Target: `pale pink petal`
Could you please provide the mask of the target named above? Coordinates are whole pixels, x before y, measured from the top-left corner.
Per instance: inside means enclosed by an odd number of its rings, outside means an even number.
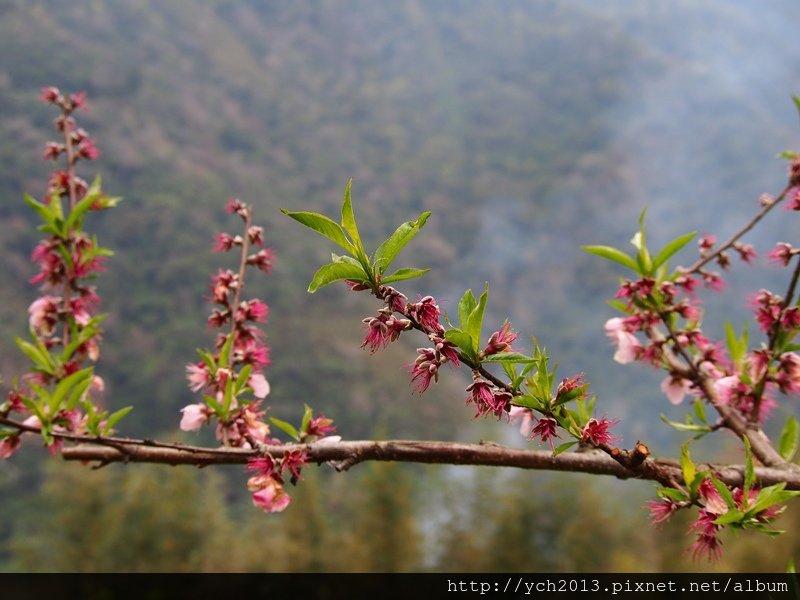
[[[270,384],[262,373],[253,373],[249,378],[248,385],[253,389],[253,393],[257,398],[264,399],[270,392]]]

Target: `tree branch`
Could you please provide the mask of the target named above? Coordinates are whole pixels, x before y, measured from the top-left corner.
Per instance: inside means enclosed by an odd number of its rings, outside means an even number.
[[[368,461],[389,461],[433,464],[503,466],[537,470],[560,471],[614,476],[621,479],[635,478],[661,482],[665,480],[683,481],[679,462],[673,459],[646,459],[637,472],[624,467],[601,451],[575,452],[561,454],[555,457],[548,451],[514,449],[492,443],[471,444],[439,441],[389,440],[384,441],[367,441],[317,442],[310,444],[290,444],[266,447],[265,452],[278,459],[288,452],[306,451],[311,462],[328,463],[339,471],[344,471],[357,464]],[[88,462],[98,461],[101,466],[116,462],[139,462],[175,465],[194,465],[199,467],[227,464],[244,464],[250,459],[260,455],[259,451],[234,448],[202,448],[176,445],[155,446],[140,444],[138,440],[127,443],[116,440],[113,446],[86,443],[62,449],[64,460]],[[757,483],[762,487],[781,482],[786,482],[786,489],[800,490],[800,471],[760,467],[755,468]],[[744,465],[698,465],[698,468],[709,468],[728,486],[742,487]]]

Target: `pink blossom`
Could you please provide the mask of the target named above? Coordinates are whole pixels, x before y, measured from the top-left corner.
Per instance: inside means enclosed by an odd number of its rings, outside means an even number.
[[[511,323],[506,321],[500,329],[492,334],[486,346],[483,351],[484,355],[490,355],[504,352],[511,351],[511,345],[518,339],[518,333],[511,331]]]
[[[749,264],[751,263],[752,259],[756,258],[757,255],[752,245],[736,242],[733,247],[739,254],[742,261]]]
[[[642,350],[642,346],[638,339],[631,333],[626,330],[623,319],[616,317],[608,320],[605,325],[606,334],[612,341],[617,346],[617,350],[614,355],[614,360],[621,364],[629,363],[637,359],[641,354]]]
[[[725,281],[721,278],[719,274],[715,272],[703,272],[702,275],[705,284],[713,291],[720,292],[725,288]]]
[[[259,226],[250,226],[247,231],[248,241],[252,244],[263,248],[263,228]]]
[[[77,155],[88,160],[96,160],[100,155],[100,150],[96,147],[93,139],[86,137],[78,146],[77,151]]]
[[[253,393],[256,398],[263,399],[270,393],[270,384],[262,373],[252,373],[248,381],[248,385],[253,389]]]
[[[509,422],[514,423],[519,422],[520,426],[519,430],[520,434],[527,437],[531,432],[533,425],[534,417],[533,412],[530,408],[517,406],[512,406],[509,412]]]
[[[430,332],[441,332],[443,329],[439,322],[440,316],[440,310],[438,305],[432,296],[425,296],[417,303],[408,305],[408,310],[411,315],[423,328]]]
[[[438,382],[438,370],[440,365],[439,358],[435,350],[431,348],[417,348],[418,355],[412,368],[411,373],[412,383],[416,392],[420,394],[424,393],[429,386],[432,380]]]
[[[700,509],[697,520],[689,526],[689,531],[699,532],[696,541],[690,546],[689,550],[692,554],[695,561],[699,556],[706,555],[707,560],[714,561],[721,558],[722,550],[722,541],[717,535],[721,527],[713,523],[717,519],[717,515],[704,509]]]
[[[321,438],[335,431],[336,427],[333,424],[333,420],[322,415],[318,415],[309,421],[304,434],[308,437]]]
[[[800,187],[794,187],[788,194],[789,200],[787,204],[784,209],[788,211],[791,210],[796,211],[800,211]]]
[[[778,243],[774,249],[767,253],[767,257],[772,261],[783,266],[787,266],[791,260],[792,256],[800,251],[795,249],[788,243],[784,242]]]
[[[704,254],[708,252],[712,248],[716,242],[716,237],[711,234],[707,234],[700,237],[698,241],[698,246],[701,253]]]
[[[704,506],[705,510],[716,515],[721,515],[727,513],[729,509],[727,504],[713,483],[710,478],[705,478],[701,483],[698,489],[698,493],[700,497],[704,502]]]
[[[660,387],[661,391],[664,393],[671,404],[676,405],[680,404],[683,400],[684,396],[688,393],[691,387],[691,382],[682,377],[676,376],[669,376],[662,380]]]
[[[251,491],[253,504],[266,512],[281,512],[287,507],[292,498],[285,492],[281,483],[271,476],[258,475],[248,479],[248,489]]]
[[[236,245],[241,245],[242,241],[240,237],[234,237],[226,233],[222,232],[215,235],[215,242],[212,251],[215,252],[226,252],[232,249]]]
[[[543,417],[538,420],[538,422],[531,432],[530,436],[531,440],[539,436],[540,442],[548,442],[552,450],[554,448],[552,437],[561,438],[557,433],[558,422],[554,419],[549,417]]]
[[[204,404],[190,404],[180,410],[183,414],[180,424],[180,429],[184,431],[198,431],[204,424],[208,423],[211,413],[209,408]]]
[[[669,499],[654,499],[647,502],[646,506],[650,514],[650,519],[653,524],[660,525],[669,520],[670,518],[679,508],[678,504]]]
[[[370,317],[366,318],[362,321],[367,327],[367,332],[364,341],[360,347],[368,346],[371,353],[383,348],[388,344],[390,339],[389,330],[387,326],[388,317],[384,314],[379,314],[379,317]]]
[[[274,252],[271,249],[268,248],[262,249],[258,252],[247,257],[246,262],[247,265],[253,266],[265,273],[270,273],[273,267],[273,263],[275,256]]]
[[[0,442],[0,459],[7,459],[15,452],[20,445],[21,441],[21,435],[14,435],[3,438]]]
[[[205,363],[201,361],[195,364],[188,364],[186,367],[187,378],[189,382],[189,387],[191,391],[196,392],[201,390],[212,382],[212,378]]]
[[[491,384],[476,373],[473,373],[473,382],[464,390],[470,393],[466,403],[475,403],[478,412],[475,416],[484,415],[493,410],[494,404],[494,388]]]
[[[87,102],[87,92],[83,91],[79,92],[70,94],[69,98],[73,109],[81,109],[87,112],[90,111],[90,107]]]
[[[585,375],[583,372],[572,377],[563,379],[556,389],[555,403],[557,404],[568,401],[586,398],[589,395],[585,392],[589,385],[582,380]]]
[[[249,364],[258,370],[270,364],[269,349],[267,346],[254,340],[250,340],[246,344],[244,348],[238,350],[233,354],[236,360],[244,364]]]
[[[229,198],[227,202],[225,207],[225,211],[232,214],[238,214],[243,217],[246,214],[247,206],[237,198]]]
[[[713,382],[713,386],[718,400],[722,405],[726,405],[730,403],[740,383],[739,375],[729,375],[731,376],[721,377]]]
[[[432,340],[436,346],[436,350],[444,359],[452,363],[456,367],[460,366],[460,361],[457,347],[452,343],[438,336],[433,336]]]
[[[60,90],[56,87],[50,86],[41,88],[39,99],[42,102],[54,104],[58,102],[61,95]]]
[[[263,302],[257,299],[241,302],[235,314],[235,319],[238,323],[246,320],[258,322],[266,322],[269,310],[267,305]]]
[[[29,316],[29,323],[30,327],[41,335],[48,336],[53,334],[55,326],[58,321],[61,299],[62,298],[46,295],[34,301],[28,308]]]
[[[581,439],[584,442],[589,442],[596,446],[613,443],[620,439],[610,434],[609,429],[620,421],[616,420],[609,420],[606,416],[598,420],[591,417],[583,429]]]
[[[302,467],[309,462],[309,454],[304,450],[286,452],[281,462],[281,472],[290,471],[292,475],[290,481],[294,484],[301,478],[300,475]]]
[[[387,286],[384,290],[383,298],[389,308],[393,311],[405,314],[408,306],[407,297],[395,289]]]

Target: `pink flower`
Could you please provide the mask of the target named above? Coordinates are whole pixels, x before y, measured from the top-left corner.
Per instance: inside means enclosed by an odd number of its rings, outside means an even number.
[[[467,399],[466,404],[474,403],[478,411],[477,416],[486,414],[492,410],[494,405],[494,388],[491,384],[476,373],[473,373],[473,382],[464,390],[471,394]]]
[[[702,555],[706,555],[708,561],[713,561],[721,558],[722,550],[722,541],[717,535],[721,527],[713,523],[717,519],[717,515],[704,509],[700,509],[697,520],[689,526],[689,531],[693,531],[698,532],[698,536],[695,542],[690,546],[689,550],[692,554],[695,560]]]
[[[458,351],[456,346],[450,342],[438,336],[434,336],[432,339],[436,346],[436,351],[446,360],[442,360],[442,362],[449,361],[456,367],[460,366],[460,361]]]
[[[273,262],[275,258],[275,254],[271,249],[267,248],[268,249],[262,249],[258,252],[247,257],[246,262],[247,265],[254,266],[265,273],[270,273],[273,267]]]
[[[320,415],[310,420],[305,431],[305,436],[309,437],[320,438],[324,437],[336,430],[336,428],[333,424],[333,420],[322,415]]]
[[[418,355],[412,368],[411,373],[412,383],[416,392],[420,394],[424,393],[429,386],[432,380],[438,382],[438,371],[440,364],[438,356],[435,350],[431,348],[417,348]]]
[[[180,424],[180,429],[184,431],[198,431],[202,426],[208,422],[211,415],[210,409],[204,404],[190,404],[180,410],[183,414]]]
[[[252,373],[248,381],[248,385],[253,389],[253,393],[256,398],[263,399],[270,393],[270,384],[262,373]]]
[[[667,499],[654,499],[647,502],[646,506],[650,514],[650,519],[653,524],[660,525],[666,522],[679,508],[678,504],[671,500]]]
[[[281,462],[281,472],[289,471],[292,473],[290,480],[293,484],[299,480],[302,467],[309,461],[309,454],[304,450],[287,452],[284,456]]]
[[[73,109],[82,109],[87,112],[90,111],[90,107],[87,102],[87,94],[84,90],[80,92],[70,94],[69,98],[72,105]]]
[[[735,242],[733,247],[739,254],[742,261],[746,263],[750,264],[753,258],[756,258],[757,255],[752,245],[738,242]]]
[[[241,245],[242,241],[240,237],[234,237],[226,233],[222,232],[215,235],[215,242],[212,251],[215,252],[226,252],[232,249],[236,245]]]
[[[676,405],[680,404],[683,400],[684,396],[688,393],[691,387],[691,382],[681,377],[675,376],[668,376],[661,382],[660,387],[661,391],[664,393],[671,404]]]
[[[632,362],[638,358],[642,352],[642,345],[634,335],[625,329],[624,320],[618,317],[608,319],[605,325],[606,334],[612,341],[617,346],[617,350],[614,355],[614,360],[620,364],[624,364]]]
[[[96,147],[93,139],[86,137],[78,146],[77,151],[77,155],[88,160],[94,160],[100,157],[100,151]]]
[[[227,202],[225,207],[225,211],[232,214],[239,214],[241,217],[246,215],[247,206],[237,198],[229,198]]]
[[[556,404],[569,401],[582,399],[587,397],[586,389],[590,386],[582,381],[585,374],[581,373],[572,377],[563,379],[561,383],[557,387],[555,401]]]
[[[282,485],[274,477],[265,475],[258,475],[248,479],[248,489],[252,494],[252,501],[255,506],[267,512],[281,512],[287,507],[291,500],[291,498],[284,490]]]
[[[212,378],[205,363],[201,361],[195,364],[188,364],[186,367],[187,378],[189,382],[189,387],[191,391],[196,392],[201,390],[212,382]]]
[[[61,299],[62,298],[46,295],[34,301],[28,308],[29,316],[29,326],[41,335],[48,336],[53,334],[55,326],[58,321]]]
[[[493,333],[483,351],[484,355],[490,355],[504,352],[511,351],[511,345],[518,339],[518,333],[511,331],[511,323],[506,320],[500,330]]]
[[[725,288],[725,281],[721,278],[719,274],[715,272],[703,272],[702,275],[705,284],[713,291],[720,292]]]
[[[390,337],[387,325],[388,317],[382,313],[375,317],[364,318],[362,322],[367,326],[367,332],[364,341],[360,347],[368,346],[371,353],[383,348],[389,343]]]
[[[727,504],[717,489],[709,478],[705,478],[701,483],[698,489],[698,493],[700,497],[704,502],[704,509],[710,513],[718,516],[727,513],[729,509]]]
[[[796,187],[791,191],[789,193],[789,200],[784,210],[800,211],[800,187]]]
[[[0,459],[7,459],[15,452],[20,445],[21,441],[20,435],[14,435],[3,438],[0,442]]]
[[[509,412],[509,422],[512,423],[520,422],[520,429],[519,427],[520,434],[527,437],[531,433],[534,417],[533,412],[530,408],[517,406],[512,406]]]
[[[698,246],[701,253],[704,254],[708,252],[712,248],[716,242],[716,236],[709,234],[707,234],[700,237],[698,241]]]
[[[432,296],[425,296],[417,303],[408,305],[408,311],[421,326],[429,332],[441,332],[443,329],[439,322],[440,316],[440,310],[435,300]]]
[[[531,432],[530,437],[532,439],[539,436],[541,442],[548,442],[552,450],[554,448],[552,437],[559,438],[561,437],[557,434],[558,423],[555,419],[548,417],[540,418],[538,422]]]
[[[267,319],[268,313],[268,305],[257,299],[253,299],[245,302],[241,302],[235,314],[235,319],[238,323],[246,320],[264,323]]]
[[[589,442],[596,446],[613,443],[620,439],[610,434],[609,429],[620,421],[616,420],[612,421],[604,417],[600,420],[591,417],[583,429],[581,439],[584,442]]]
[[[54,104],[58,102],[61,95],[60,90],[56,87],[50,86],[41,88],[39,99],[42,102]]]
[[[723,405],[729,404],[734,397],[740,382],[738,375],[729,375],[731,376],[721,377],[713,382],[713,386],[719,402]]]
[[[248,241],[252,244],[263,248],[263,228],[259,226],[250,226],[247,231]]]
[[[769,260],[783,266],[787,266],[791,260],[792,256],[800,251],[795,249],[788,243],[784,242],[779,242],[776,247],[767,254]]]

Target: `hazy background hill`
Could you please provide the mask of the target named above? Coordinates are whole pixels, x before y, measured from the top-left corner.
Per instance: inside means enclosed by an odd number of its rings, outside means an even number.
[[[618,430],[625,443],[646,439],[657,453],[669,453],[676,438],[653,420],[660,411],[680,419],[681,411],[667,405],[655,386],[661,376],[636,366],[614,364],[601,326],[613,313],[602,301],[614,294],[618,270],[580,252],[584,243],[626,244],[644,206],[655,245],[691,229],[728,236],[753,213],[759,193],[781,189],[785,168],[775,153],[798,145],[798,118],[789,96],[800,93],[800,49],[793,27],[800,13],[796,2],[569,2],[302,1],[40,2],[0,0],[0,251],[0,371],[7,381],[24,366],[12,340],[26,328],[25,310],[35,293],[23,283],[33,273],[27,258],[36,238],[21,192],[41,195],[49,166],[37,160],[54,115],[34,101],[42,85],[88,91],[93,111],[80,117],[104,154],[82,174],[102,173],[107,190],[126,197],[121,207],[93,221],[102,242],[117,251],[100,283],[107,323],[101,372],[108,382],[108,405],[137,407],[124,422],[124,433],[175,436],[179,408],[191,401],[182,369],[210,339],[205,327],[207,277],[224,259],[210,254],[212,233],[231,225],[221,208],[230,195],[254,204],[278,259],[274,275],[252,287],[272,305],[268,336],[273,349],[273,415],[298,419],[305,401],[337,420],[340,434],[352,439],[371,436],[506,440],[503,424],[470,424],[471,409],[463,407],[464,374],[453,374],[421,398],[411,395],[404,369],[420,340],[410,340],[374,357],[361,350],[360,320],[378,307],[335,286],[309,297],[307,281],[332,248],[280,214],[279,207],[335,213],[350,176],[360,224],[373,242],[422,210],[434,211],[423,233],[402,257],[407,264],[434,268],[430,275],[402,288],[409,297],[432,293],[451,310],[465,288],[491,283],[489,327],[508,317],[523,336],[536,335],[561,365],[562,375],[584,370],[600,398],[599,411],[623,418]],[[741,267],[731,276],[733,293],[708,305],[729,307],[739,320],[746,317],[744,293],[772,284]],[[0,492],[18,500],[38,479],[15,458],[15,467],[0,463]],[[767,225],[785,240],[796,239],[796,225],[778,216]],[[770,248],[755,237],[757,251]]]

